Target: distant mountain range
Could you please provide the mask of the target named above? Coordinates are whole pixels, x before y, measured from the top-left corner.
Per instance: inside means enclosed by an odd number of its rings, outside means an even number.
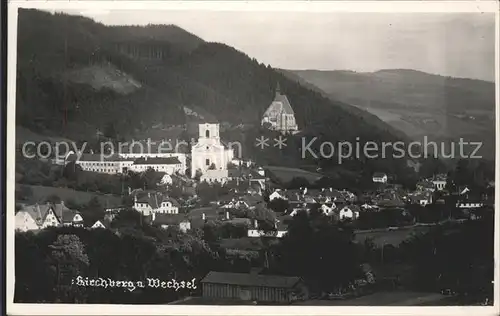
[[[467,141],[484,141],[482,153],[490,158],[494,157],[495,131],[495,83],[479,80],[454,78],[430,74],[420,71],[405,69],[386,69],[370,73],[361,73],[350,71],[286,70],[281,71],[286,75],[332,99],[341,101],[356,106],[377,116],[384,121],[414,139],[421,140],[426,135],[430,140],[445,141],[458,141],[460,137]]]

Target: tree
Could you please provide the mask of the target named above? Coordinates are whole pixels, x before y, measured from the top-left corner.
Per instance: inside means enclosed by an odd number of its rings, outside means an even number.
[[[104,130],[104,131],[103,135],[108,138],[112,139],[116,139],[117,137],[117,132],[115,126],[116,125],[112,122],[109,122],[106,126]]]
[[[274,211],[279,213],[283,213],[289,210],[290,206],[288,201],[280,198],[276,198],[271,201],[269,201],[268,206],[270,209]]]
[[[19,190],[16,190],[16,199],[23,200],[28,200],[33,197],[33,191],[31,188],[31,187],[25,185],[21,185]]]
[[[80,289],[70,286],[72,282],[75,278],[84,274],[83,272],[87,269],[90,263],[83,244],[80,240],[78,236],[70,234],[64,234],[58,236],[55,242],[48,247],[53,250],[50,257],[50,261],[54,267],[57,280],[56,285],[56,295],[62,302],[84,302],[84,292]]]
[[[138,228],[142,226],[143,222],[143,215],[139,212],[133,209],[125,209],[127,210],[122,210],[113,220],[111,223],[111,227],[114,228],[123,228],[127,227],[132,228]]]
[[[313,290],[330,292],[346,286],[360,275],[358,251],[353,241],[352,230],[340,229],[331,218],[324,215],[318,211],[300,212],[289,222],[288,231],[278,248],[278,269],[290,275],[300,276],[311,283]]]
[[[83,170],[80,165],[76,164],[76,162],[70,162],[64,167],[63,172],[63,177],[71,181],[77,181],[79,176],[83,171]]]
[[[288,187],[290,189],[296,189],[305,187],[309,187],[310,184],[309,183],[307,179],[303,177],[295,177],[289,182]]]
[[[82,206],[79,210],[82,214],[84,221],[87,226],[93,225],[97,220],[101,220],[104,218],[105,212],[104,208],[101,204],[101,203],[97,197],[92,197],[86,205]]]

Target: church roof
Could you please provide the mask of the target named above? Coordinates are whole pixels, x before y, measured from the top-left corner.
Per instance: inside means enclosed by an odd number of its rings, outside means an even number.
[[[265,115],[269,114],[269,112],[274,111],[280,112],[284,114],[289,114],[294,115],[294,112],[286,95],[284,95],[277,91],[275,95],[275,97],[272,103],[266,111]]]

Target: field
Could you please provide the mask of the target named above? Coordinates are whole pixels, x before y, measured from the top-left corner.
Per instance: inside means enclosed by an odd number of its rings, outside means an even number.
[[[105,207],[110,207],[117,206],[121,205],[121,197],[112,195],[99,194],[91,192],[76,191],[72,189],[51,187],[36,185],[22,185],[31,188],[33,192],[33,196],[27,201],[21,201],[24,203],[32,203],[41,202],[47,197],[52,195],[56,195],[64,201],[71,200],[78,204],[85,204],[89,202],[93,197],[97,197],[102,205]],[[16,189],[20,187],[21,185],[17,184]]]
[[[336,306],[389,306],[412,306],[442,302],[444,306],[444,301],[448,297],[437,293],[423,293],[407,291],[396,291],[394,292],[379,292],[369,295],[347,300],[311,300],[298,303],[295,305]]]
[[[407,239],[414,234],[422,233],[426,232],[429,228],[424,226],[422,227],[417,227],[402,229],[391,231],[383,231],[361,232],[355,234],[355,239],[360,242],[364,242],[364,240],[371,237],[376,246],[380,246],[389,244],[397,246],[402,242]]]
[[[314,182],[323,177],[318,173],[307,171],[302,169],[285,167],[277,166],[265,166],[264,169],[268,170],[277,177],[280,182],[285,183],[290,182],[293,178],[298,177],[302,177],[306,179],[310,183]]]

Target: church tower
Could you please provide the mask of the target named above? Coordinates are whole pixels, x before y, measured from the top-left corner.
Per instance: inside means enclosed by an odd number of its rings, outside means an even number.
[[[198,171],[204,174],[211,169],[213,174],[216,170],[221,171],[227,170],[227,165],[233,158],[233,150],[225,147],[220,138],[219,131],[219,124],[209,123],[205,123],[203,124],[199,124],[199,133],[198,142],[192,147],[191,154],[191,176],[193,179]]]
[[[275,90],[275,96],[273,101],[264,114],[261,121],[261,125],[273,130],[279,131],[285,133],[294,132],[298,130],[298,127],[295,119],[294,112],[286,95],[282,94],[281,89],[280,83],[278,81]]]

